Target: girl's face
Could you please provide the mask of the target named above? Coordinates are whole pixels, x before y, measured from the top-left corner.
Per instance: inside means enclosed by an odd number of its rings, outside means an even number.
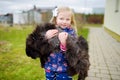
[[[70,27],[71,25],[71,13],[67,11],[62,12],[58,13],[58,16],[56,18],[56,24],[62,28]]]

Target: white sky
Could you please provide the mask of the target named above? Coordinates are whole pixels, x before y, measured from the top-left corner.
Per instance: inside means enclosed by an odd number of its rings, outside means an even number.
[[[90,8],[95,8],[100,7],[104,8],[105,6],[105,0],[0,0],[0,14],[4,14],[9,13],[19,12],[25,10],[27,10],[33,8],[34,4],[35,5],[38,7],[47,7],[62,6],[68,6],[74,9],[75,11],[80,12],[84,11],[85,8],[89,8],[87,9],[88,11],[92,9]]]

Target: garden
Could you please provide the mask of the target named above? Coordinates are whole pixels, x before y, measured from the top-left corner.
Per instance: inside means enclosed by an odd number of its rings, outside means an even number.
[[[26,39],[28,35],[29,34],[33,31],[35,27],[31,26],[22,26],[6,27],[0,26],[0,80],[45,80],[45,76],[44,69],[40,67],[40,63],[39,59],[32,59],[26,55],[25,50],[25,45]],[[81,28],[83,29],[78,29],[78,34],[84,36],[87,40],[88,32],[89,32],[88,28]],[[77,76],[76,78],[77,75],[72,78],[75,80],[76,80]]]

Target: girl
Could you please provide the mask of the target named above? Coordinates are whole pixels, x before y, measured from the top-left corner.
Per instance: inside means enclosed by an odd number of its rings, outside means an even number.
[[[90,63],[89,64],[88,46],[87,42],[86,41],[82,36],[78,37],[76,33],[77,31],[75,24],[74,14],[73,13],[71,9],[67,7],[57,7],[53,12],[53,16],[50,23],[38,26],[36,28],[28,37],[26,41],[26,52],[27,56],[29,56],[34,59],[38,57],[40,58],[41,66],[41,67],[45,69],[46,76],[46,80],[72,80],[72,76],[76,74],[78,74],[78,80],[85,80],[85,78],[87,75]],[[55,24],[50,24],[53,23]]]
[[[56,28],[57,27],[61,28],[63,32],[62,32],[58,34],[58,30],[54,29],[52,30],[48,30],[45,35],[47,39],[49,39],[57,35],[58,35],[58,36],[60,43],[60,49],[62,49],[58,52],[54,54],[54,52],[50,54],[49,58],[48,56],[48,60],[45,64],[44,69],[45,67],[46,76],[46,80],[72,80],[72,77],[68,75],[66,71],[67,71],[68,65],[67,61],[64,55],[64,53],[66,50],[66,40],[68,36],[68,34],[71,35],[71,36],[76,38],[77,36],[76,32],[77,32],[76,26],[75,22],[74,15],[71,9],[67,7],[60,7],[56,8],[53,12],[53,16],[50,22],[56,24]]]

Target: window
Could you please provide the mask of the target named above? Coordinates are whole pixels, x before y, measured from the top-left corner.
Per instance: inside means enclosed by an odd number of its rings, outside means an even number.
[[[115,12],[119,12],[119,0],[116,0],[115,7]]]

